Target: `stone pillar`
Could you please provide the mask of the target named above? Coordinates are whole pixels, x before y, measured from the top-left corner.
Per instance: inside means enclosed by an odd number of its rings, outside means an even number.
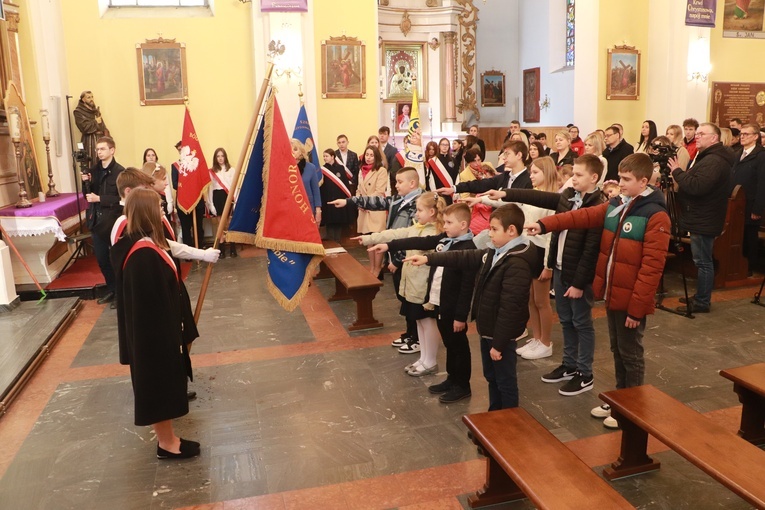
[[[443,73],[445,87],[444,92],[445,122],[456,122],[456,87],[455,64],[455,48],[457,33],[453,31],[443,32],[445,48],[444,49]]]

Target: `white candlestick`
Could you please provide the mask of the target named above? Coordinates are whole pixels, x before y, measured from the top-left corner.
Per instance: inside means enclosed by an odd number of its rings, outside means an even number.
[[[391,107],[391,121],[395,121],[396,115],[395,107]]]
[[[10,124],[9,128],[10,130],[11,138],[16,141],[20,140],[21,137],[20,132],[20,121],[19,114],[15,113],[11,113],[10,118]]]
[[[41,116],[42,134],[44,139],[50,139],[50,127],[49,118],[47,110],[41,110]]]

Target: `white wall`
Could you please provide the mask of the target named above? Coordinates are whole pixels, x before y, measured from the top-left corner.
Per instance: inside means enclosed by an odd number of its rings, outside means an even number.
[[[511,120],[520,118],[518,107],[521,94],[522,73],[519,64],[519,48],[518,5],[517,1],[491,0],[484,3],[475,1],[475,5],[479,8],[477,30],[476,53],[477,76],[478,82],[476,88],[478,104],[481,117],[479,124],[485,127],[508,127]],[[506,99],[505,107],[481,107],[481,92],[480,74],[491,69],[505,73],[506,89],[505,95]]]
[[[519,0],[519,43],[518,47],[519,59],[519,68],[515,86],[520,97],[522,93],[522,70],[540,66],[540,98],[544,99],[546,93],[552,106],[546,111],[540,111],[540,123],[529,124],[522,121],[522,112],[518,114],[521,124],[533,126],[538,125],[545,126],[564,125],[574,122],[574,70],[561,71],[565,64],[565,0]]]

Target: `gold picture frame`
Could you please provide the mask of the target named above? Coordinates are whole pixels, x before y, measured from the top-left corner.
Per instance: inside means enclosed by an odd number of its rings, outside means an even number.
[[[188,99],[188,85],[185,43],[176,43],[174,39],[169,40],[161,38],[148,40],[143,44],[136,44],[140,102],[141,106],[164,105],[175,105],[184,104]]]
[[[501,107],[505,106],[505,74],[500,71],[491,70],[483,72],[480,77],[481,89],[481,107]]]
[[[607,89],[606,100],[638,100],[640,95],[640,66],[641,52],[634,47],[630,46],[617,46],[608,50],[607,65]]]
[[[341,36],[322,41],[321,56],[322,98],[366,98],[366,65],[365,44],[355,37]]]
[[[401,100],[412,100],[412,84],[416,83],[419,102],[427,102],[428,83],[427,78],[427,53],[425,49],[428,42],[384,42],[381,46],[383,64],[385,71],[384,97],[383,102],[394,103]]]

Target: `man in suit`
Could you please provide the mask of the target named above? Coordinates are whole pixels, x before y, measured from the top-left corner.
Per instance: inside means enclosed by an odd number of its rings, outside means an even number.
[[[337,137],[338,150],[336,153],[336,160],[350,173],[349,180],[354,188],[350,191],[354,191],[356,186],[358,185],[359,161],[356,153],[348,149],[348,139],[346,135],[342,134]]]
[[[395,146],[389,143],[390,129],[386,126],[381,126],[378,131],[378,137],[380,141],[383,153],[387,160],[387,166],[389,169],[392,168],[394,158],[395,158],[398,151]]]
[[[759,127],[756,123],[742,125],[740,134],[741,142],[741,150],[736,155],[736,160],[732,168],[731,191],[737,185],[741,185],[746,197],[743,246],[744,254],[749,262],[749,270],[750,276],[758,260],[758,249],[759,243],[758,234],[765,205],[765,149],[760,145],[756,143],[759,135]]]

